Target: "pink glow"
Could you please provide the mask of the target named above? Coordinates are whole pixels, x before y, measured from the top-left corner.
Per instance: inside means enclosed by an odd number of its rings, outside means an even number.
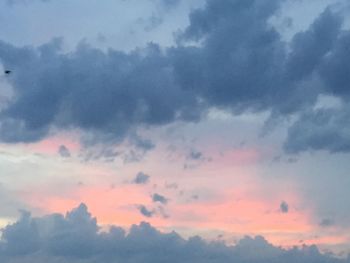
[[[27,147],[33,152],[38,152],[38,153],[54,155],[57,154],[59,147],[62,145],[66,146],[70,151],[74,152],[78,151],[81,147],[81,146],[76,139],[65,136],[54,136],[56,137],[51,137],[47,139],[41,141],[37,143],[27,145],[26,147]]]
[[[219,160],[224,163],[230,165],[239,165],[256,164],[260,158],[260,155],[258,151],[254,149],[236,149],[236,150],[225,152],[224,156],[222,156]]]

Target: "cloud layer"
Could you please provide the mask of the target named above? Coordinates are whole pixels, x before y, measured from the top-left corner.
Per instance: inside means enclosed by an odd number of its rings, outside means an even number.
[[[174,232],[168,233],[162,233],[147,223],[132,226],[128,232],[118,226],[112,226],[108,232],[101,232],[95,218],[90,215],[85,204],[81,205],[69,212],[64,216],[60,214],[53,214],[37,218],[32,217],[28,212],[22,212],[21,218],[15,223],[4,228],[0,247],[0,261],[6,263],[14,262],[30,263],[34,262],[39,263],[49,262],[72,263],[78,262],[82,263],[113,262],[202,262],[220,263],[227,262],[249,263],[280,262],[292,263],[296,262],[341,263],[350,261],[337,259],[329,255],[322,255],[315,246],[305,246],[288,250],[273,246],[260,236],[254,238],[246,237],[241,240],[234,246],[228,246],[221,242],[209,243],[197,236],[186,240]]]
[[[348,83],[349,77],[348,47],[350,32],[342,28],[342,16],[328,8],[311,24],[310,28],[295,35],[287,44],[269,21],[277,13],[284,1],[280,0],[258,1],[227,0],[221,1],[207,0],[204,8],[191,11],[189,26],[177,36],[178,45],[165,49],[151,42],[147,48],[140,48],[128,53],[111,49],[105,52],[82,43],[73,52],[65,53],[60,49],[61,41],[57,39],[41,47],[16,47],[8,43],[0,42],[0,58],[5,67],[14,71],[8,79],[14,90],[14,97],[0,114],[0,139],[6,143],[39,141],[55,129],[79,129],[93,135],[93,140],[115,142],[123,140],[130,131],[143,127],[157,126],[179,121],[198,121],[210,107],[218,107],[237,114],[249,111],[271,111],[273,116],[289,116],[294,113],[301,116],[291,128],[285,146],[286,150],[293,153],[306,150],[349,151],[348,125],[341,122],[343,113],[335,111],[324,113],[322,128],[315,121],[320,112],[312,112],[319,96],[323,94],[340,98],[344,103],[343,107],[348,107],[349,101]],[[304,126],[313,128],[303,133]]]

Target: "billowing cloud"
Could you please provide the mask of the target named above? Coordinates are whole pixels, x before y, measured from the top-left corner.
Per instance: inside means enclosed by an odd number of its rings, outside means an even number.
[[[197,236],[185,239],[174,232],[168,233],[162,233],[147,223],[132,226],[128,232],[118,226],[113,226],[106,232],[100,231],[96,221],[87,210],[86,206],[82,204],[64,216],[60,214],[53,214],[42,217],[33,217],[27,212],[23,212],[21,217],[16,223],[4,227],[0,248],[0,256],[1,262],[8,263],[23,262],[21,263],[68,262],[72,263],[119,262],[202,262],[220,263],[227,262],[248,262],[252,263],[263,262],[296,262],[345,263],[349,260],[335,258],[330,255],[321,254],[316,246],[305,246],[298,248],[285,249],[271,245],[263,237],[259,236],[254,238],[248,237],[243,238],[234,246],[228,246],[221,242],[208,242]]]
[[[0,43],[0,56],[5,65],[14,70],[14,74],[9,79],[13,86],[15,94],[15,98],[1,114],[1,124],[0,129],[1,139],[6,142],[31,141],[39,140],[48,134],[50,128],[55,127],[63,129],[80,128],[96,135],[100,140],[117,141],[134,127],[141,125],[159,125],[171,122],[177,119],[191,120],[198,119],[198,114],[188,109],[198,104],[190,91],[182,90],[174,83],[169,62],[164,56],[158,46],[152,44],[145,50],[133,52],[129,54],[111,50],[106,53],[83,44],[79,46],[75,52],[70,54],[60,54],[60,40],[56,40],[37,49],[31,48],[17,48],[5,43]],[[148,141],[146,147],[153,147]],[[84,93],[84,99],[80,98]]]
[[[237,0],[207,0],[203,8],[192,10],[189,27],[177,34],[177,45],[164,50],[155,43],[128,53],[111,49],[105,52],[83,43],[70,53],[61,52],[59,39],[39,47],[17,47],[0,41],[0,59],[13,73],[8,79],[14,90],[14,97],[0,115],[0,139],[5,142],[30,142],[40,140],[54,130],[80,129],[93,136],[93,141],[119,142],[139,128],[157,126],[179,121],[197,121],[212,107],[217,107],[236,114],[249,111],[269,111],[275,116],[303,115],[291,128],[286,148],[289,152],[324,149],[331,151],[349,151],[346,147],[339,149],[333,145],[348,144],[347,127],[341,136],[334,130],[328,129],[329,144],[317,147],[309,139],[298,136],[298,125],[305,120],[304,113],[313,109],[320,95],[325,94],[341,98],[345,104],[349,103],[347,90],[348,74],[347,45],[350,33],[343,26],[341,15],[329,7],[311,24],[310,28],[295,35],[287,44],[270,22],[270,18],[277,13],[284,1],[280,0],[247,1]],[[318,130],[310,130],[308,136],[318,135]],[[341,115],[337,112],[332,112],[332,118],[338,119]],[[145,147],[153,148],[150,141]],[[170,0],[169,5],[178,2]]]

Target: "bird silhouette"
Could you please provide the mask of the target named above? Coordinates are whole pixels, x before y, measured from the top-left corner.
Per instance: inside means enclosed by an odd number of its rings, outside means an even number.
[[[8,75],[13,71],[9,70],[6,70],[3,72],[7,75]]]

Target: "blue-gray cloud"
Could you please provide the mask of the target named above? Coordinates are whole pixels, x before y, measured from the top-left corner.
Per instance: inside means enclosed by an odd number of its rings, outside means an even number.
[[[148,209],[147,207],[143,205],[139,205],[138,208],[139,212],[144,216],[150,218],[154,216],[155,215],[155,211],[153,210]]]
[[[309,151],[316,150],[327,150],[331,152],[350,152],[350,125],[348,121],[350,117],[350,111],[348,107],[344,108],[338,109],[320,109],[306,112],[290,127],[284,147],[287,152],[296,153],[309,150]]]
[[[147,184],[149,182],[150,178],[150,176],[142,172],[139,172],[136,176],[134,180],[133,179],[133,183],[138,184]]]
[[[203,154],[202,153],[198,151],[192,150],[188,156],[188,159],[193,160],[201,160],[199,159],[203,158]]]
[[[168,203],[168,199],[162,195],[161,195],[157,193],[156,193],[152,195],[152,198],[153,202],[158,202],[164,205],[166,205]]]
[[[71,156],[70,150],[65,146],[65,145],[61,145],[58,150],[59,155],[64,158],[72,157]]]
[[[9,80],[13,86],[16,97],[1,114],[1,124],[0,129],[1,139],[6,142],[15,142],[20,141],[27,142],[39,140],[48,134],[49,128],[53,126],[61,129],[80,128],[96,135],[100,140],[109,141],[118,141],[136,126],[159,125],[182,119],[187,120],[194,120],[199,118],[200,112],[189,111],[190,108],[198,104],[195,97],[191,91],[182,90],[174,83],[169,62],[156,45],[151,45],[144,50],[127,54],[122,52],[111,50],[106,53],[83,44],[78,47],[76,51],[70,54],[60,54],[60,40],[56,40],[37,49],[28,47],[22,48],[17,48],[3,42],[0,43],[0,57],[6,66],[13,69],[14,73]],[[152,142],[140,142],[143,147],[152,148]]]
[[[341,137],[336,129],[328,129],[327,141],[320,144],[311,140],[321,133],[315,129],[307,131],[305,137],[300,130],[310,115],[304,114],[312,110],[320,94],[332,95],[342,99],[345,105],[349,105],[349,63],[347,59],[350,32],[342,28],[342,17],[328,7],[307,30],[297,33],[289,44],[285,42],[268,21],[279,9],[284,0],[225,0],[221,1],[207,0],[203,8],[193,10],[190,15],[190,24],[183,32],[177,34],[177,46],[162,50],[156,43],[128,53],[111,49],[105,52],[81,43],[72,53],[63,53],[60,49],[60,41],[56,39],[40,47],[16,47],[5,42],[0,42],[0,58],[3,64],[14,72],[8,78],[14,89],[15,97],[0,114],[0,139],[7,143],[40,141],[53,129],[80,129],[92,135],[95,141],[119,142],[139,128],[163,125],[176,121],[198,121],[210,107],[218,107],[237,114],[248,111],[271,111],[273,116],[302,115],[290,129],[286,149],[290,152],[322,149],[332,151],[349,151],[348,147],[340,147],[334,145],[349,145],[348,124],[339,125],[343,115],[336,111],[330,112],[325,126],[345,127]],[[142,146],[152,149],[151,142]],[[310,127],[317,124],[308,121]],[[313,83],[316,78],[320,85]]]
[[[319,224],[320,226],[325,227],[330,227],[335,225],[335,224],[334,220],[330,219],[323,219]]]
[[[350,259],[338,259],[328,255],[321,254],[316,246],[304,246],[300,248],[283,249],[269,244],[264,238],[259,236],[254,238],[248,237],[243,238],[234,246],[228,246],[221,242],[210,243],[197,236],[188,239],[184,239],[176,233],[162,233],[147,223],[142,223],[138,225],[133,225],[127,233],[121,227],[113,226],[106,232],[101,231],[95,220],[88,211],[86,206],[82,204],[64,216],[60,214],[53,214],[42,217],[33,217],[27,212],[23,212],[21,218],[16,222],[5,227],[2,231],[2,238],[0,244],[0,260],[4,263],[12,263],[16,262],[29,263],[59,262],[64,263],[91,263],[104,262],[108,263],[117,262],[135,263],[160,262],[222,263],[226,262],[249,263],[281,262],[290,263],[298,262],[303,263],[315,262],[320,263],[348,263]]]
[[[288,203],[287,203],[284,201],[282,201],[280,205],[280,211],[283,213],[288,213],[289,211],[289,207]]]

